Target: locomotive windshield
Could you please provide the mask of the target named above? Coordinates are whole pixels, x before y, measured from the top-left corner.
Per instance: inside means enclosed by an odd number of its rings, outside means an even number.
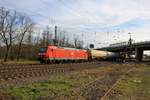
[[[43,53],[47,51],[47,47],[42,47],[44,48],[40,48],[39,51],[41,53]]]

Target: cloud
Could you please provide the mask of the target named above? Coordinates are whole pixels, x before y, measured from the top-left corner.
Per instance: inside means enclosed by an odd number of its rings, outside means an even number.
[[[129,39],[127,34],[129,31],[134,33],[137,40],[144,39],[142,40],[146,39],[145,37],[139,38],[141,37],[141,33],[146,34],[142,36],[147,36],[147,40],[148,39],[150,30],[149,31],[150,23],[150,1],[148,0],[0,0],[0,6],[4,6],[10,9],[14,9],[18,11],[26,13],[30,16],[40,25],[45,26],[43,25],[55,24],[59,25],[61,28],[65,29],[69,32],[81,34],[82,33],[91,34],[89,35],[94,35],[94,32],[97,32],[98,36],[102,38],[103,39],[96,39],[99,41],[107,41],[107,32],[109,31],[111,35],[111,37],[114,37],[114,35],[120,34],[120,40],[125,40]],[[110,38],[110,41],[115,42],[113,38]],[[94,39],[94,36],[93,38],[90,39]],[[103,36],[101,35],[104,34]]]

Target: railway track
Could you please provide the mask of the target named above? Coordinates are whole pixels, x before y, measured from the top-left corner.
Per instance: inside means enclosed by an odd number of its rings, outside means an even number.
[[[64,64],[60,64],[44,65],[37,64],[35,65],[12,65],[0,66],[0,80],[2,81],[13,80],[26,78],[37,77],[50,75],[54,74],[63,73],[79,70],[93,68],[98,67],[100,66],[98,62],[90,62],[86,63],[76,63]]]
[[[102,74],[100,78],[101,79],[97,79],[94,81],[85,85],[85,86],[81,88],[83,90],[79,90],[83,92],[79,93],[83,95],[81,96],[86,100],[108,100],[107,98],[110,94],[111,96],[111,93],[113,89],[118,83],[119,82],[129,73],[135,69],[135,67],[131,68],[131,66],[125,65],[124,66],[126,67],[122,68],[120,67],[116,68],[108,73],[103,74],[105,75]]]
[[[117,84],[122,80],[123,80],[125,76],[134,70],[135,70],[135,67],[137,66],[135,66],[131,68],[131,66],[125,65],[127,67],[125,68],[126,67],[122,68],[120,67],[119,69],[119,67],[111,72],[106,74],[107,75],[102,76],[104,77],[100,79],[98,79],[92,82],[86,86],[84,91],[83,93],[83,97],[87,100],[110,100],[107,97],[112,94],[112,91]]]
[[[73,95],[79,96],[76,98],[80,99],[91,100],[108,100],[106,99],[108,95],[110,95],[113,88],[118,82],[124,78],[124,76],[133,70],[130,65],[128,67],[128,64],[125,64],[124,66],[123,64],[121,68],[118,64],[115,68],[113,65],[114,69],[110,70],[111,71],[99,73],[100,77],[95,80],[92,81],[86,84],[83,85],[85,86],[79,87],[73,90],[75,92],[73,92],[74,94]],[[57,95],[51,98],[53,100],[57,99],[60,99],[62,95]],[[48,98],[50,97],[46,97],[44,98]]]
[[[114,83],[104,94],[100,99],[101,100],[107,100],[107,98],[110,94],[111,96],[112,91],[117,84],[122,80],[124,79],[126,75],[130,73],[132,71],[136,69],[134,68],[127,70],[121,77],[117,79]]]

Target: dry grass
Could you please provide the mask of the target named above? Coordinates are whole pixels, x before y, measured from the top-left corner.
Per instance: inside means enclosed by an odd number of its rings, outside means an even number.
[[[109,98],[106,99],[117,100],[150,100],[150,67],[148,66],[146,66],[142,64],[141,66],[140,64],[138,68],[127,75],[126,76],[123,80],[121,80],[113,90],[111,95],[107,97]]]
[[[16,61],[18,60],[12,60],[14,61],[9,60],[6,62],[5,62],[2,60],[0,60],[0,64],[5,65],[5,64],[9,65],[18,64],[28,64],[26,65],[31,64],[40,64],[39,61],[32,61],[22,60]]]

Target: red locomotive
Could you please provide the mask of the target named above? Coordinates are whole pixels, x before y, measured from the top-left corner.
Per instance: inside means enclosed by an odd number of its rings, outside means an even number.
[[[40,62],[43,63],[54,63],[69,62],[75,62],[88,61],[89,53],[87,50],[81,49],[69,48],[54,46],[49,46],[47,47],[41,48],[38,55],[39,55]]]

